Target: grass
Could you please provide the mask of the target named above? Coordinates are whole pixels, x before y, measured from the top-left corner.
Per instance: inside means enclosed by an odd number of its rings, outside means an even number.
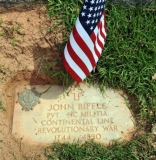
[[[125,8],[121,5],[108,4],[107,18],[108,20],[107,27],[108,31],[107,42],[105,48],[104,54],[99,61],[97,67],[97,72],[89,77],[93,79],[99,83],[118,88],[126,90],[129,94],[134,95],[137,99],[139,103],[138,107],[138,111],[141,117],[148,119],[148,121],[155,121],[155,115],[156,111],[155,108],[150,108],[155,105],[156,91],[156,80],[152,80],[152,76],[156,73],[156,36],[152,36],[156,34],[156,27],[152,27],[156,21],[156,10],[148,8],[141,7],[135,8],[133,7]],[[150,116],[148,111],[151,111],[152,109],[152,113],[150,112]],[[93,77],[99,77],[96,79]]]
[[[0,103],[0,110],[6,111],[6,109],[7,108],[3,107],[1,100]]]
[[[123,142],[122,144],[118,144],[118,145],[114,143],[107,147],[104,146],[93,142],[86,142],[85,144],[81,145],[80,143],[70,144],[68,143],[61,145],[58,143],[55,144],[51,147],[47,148],[45,152],[45,156],[50,160],[99,160],[148,160],[152,160],[156,159],[156,149],[153,148],[151,144],[151,140],[150,136],[142,136],[136,138],[129,142]]]
[[[12,23],[13,22],[9,22],[10,24],[9,25],[4,23],[2,19],[0,19],[0,36],[6,39],[10,39],[11,41],[11,43],[14,47],[16,44],[17,43],[21,43],[21,41],[17,39],[15,35],[24,35],[24,34],[21,30],[21,26],[22,28],[21,24],[18,24],[13,26]],[[12,26],[9,26],[10,25]]]
[[[156,80],[151,78],[156,72],[156,35],[156,25],[155,27],[156,19],[156,6],[148,7],[138,6],[137,8],[132,6],[128,6],[120,4],[109,3],[106,5],[107,15],[107,28],[108,32],[106,44],[101,57],[97,65],[95,73],[90,74],[90,76],[85,80],[86,82],[97,83],[101,86],[106,86],[118,88],[126,90],[129,94],[135,96],[138,101],[137,112],[142,118],[149,119],[147,120],[155,122],[156,108],[152,108],[152,106],[156,105]],[[59,53],[61,58],[66,42],[66,37],[69,37],[69,34],[73,26],[81,6],[82,2],[81,0],[76,1],[70,0],[59,1],[53,0],[49,0],[48,7],[49,7],[47,12],[50,17],[55,20],[54,30],[59,24],[62,28],[61,30],[64,34],[64,42],[61,44],[57,43]],[[55,72],[48,72],[51,67],[54,66],[61,65],[61,61],[58,60],[57,62],[53,62],[45,69],[47,73],[56,78],[64,81],[64,84],[68,84],[70,79],[67,74],[65,70],[55,70]],[[70,7],[67,9],[65,8],[69,5]]]
[[[107,86],[125,90],[131,98],[135,99],[135,100],[130,107],[135,114],[137,121],[146,132],[145,136],[137,137],[131,141],[120,144],[115,144],[108,147],[107,148],[95,143],[87,143],[83,145],[78,144],[56,144],[50,148],[47,149],[45,153],[49,160],[53,159],[66,160],[84,160],[100,160],[105,159],[105,160],[144,159],[146,160],[151,159],[156,159],[156,150],[152,145],[151,134],[152,124],[156,124],[156,79],[151,78],[156,72],[156,5],[150,6],[128,6],[122,3],[116,4],[108,2],[106,6],[107,14],[107,31],[108,29],[107,41],[101,57],[97,65],[95,73],[91,73],[89,77],[85,81],[89,83],[98,84],[100,88]],[[57,42],[58,50],[61,60],[62,53],[69,36],[70,31],[71,31],[79,12],[83,1],[81,0],[73,1],[75,0],[49,0],[47,13],[55,22],[53,30],[60,28],[64,36],[63,43]],[[54,77],[58,80],[61,79],[62,83],[66,85],[70,84],[74,81],[63,69],[59,69],[62,65],[60,59],[43,69],[51,76]],[[50,69],[53,66],[59,66],[57,70],[51,72]]]

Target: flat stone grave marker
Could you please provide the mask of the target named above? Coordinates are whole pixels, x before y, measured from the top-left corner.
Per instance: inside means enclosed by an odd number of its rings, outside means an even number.
[[[82,83],[78,86],[73,86],[69,88],[65,88],[61,86],[56,85],[52,85],[48,91],[44,93],[43,92],[50,86],[48,85],[20,86],[16,88],[17,95],[16,93],[15,101],[13,117],[13,125],[12,134],[17,138],[22,138],[22,142],[23,141],[31,143],[41,142],[45,143],[62,142],[69,142],[71,143],[79,140],[83,142],[93,139],[97,142],[107,144],[111,141],[120,139],[122,140],[126,140],[130,139],[132,130],[134,132],[134,120],[130,111],[127,106],[126,98],[117,91],[112,89],[107,89],[102,94],[98,88]],[[38,93],[42,93],[38,98],[31,98],[36,94],[38,97]],[[35,91],[29,89],[35,87]],[[30,110],[32,106],[33,110]],[[29,95],[28,93],[32,91]]]

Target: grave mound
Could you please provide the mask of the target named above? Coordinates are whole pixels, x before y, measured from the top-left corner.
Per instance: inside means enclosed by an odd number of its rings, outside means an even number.
[[[67,142],[72,143],[79,140],[83,142],[92,140],[108,145],[112,140],[117,140],[121,141],[126,140],[130,140],[135,129],[134,120],[130,111],[128,108],[129,102],[127,96],[123,92],[113,89],[108,88],[102,93],[97,86],[93,86],[83,83],[76,85],[74,84],[69,87],[53,84],[53,80],[48,77],[42,75],[35,78],[35,73],[33,73],[28,71],[24,73],[22,71],[12,78],[7,84],[4,89],[6,102],[8,119],[12,125],[12,133],[16,140],[22,138],[23,143],[36,144],[44,144],[53,143],[58,141],[62,143]]]

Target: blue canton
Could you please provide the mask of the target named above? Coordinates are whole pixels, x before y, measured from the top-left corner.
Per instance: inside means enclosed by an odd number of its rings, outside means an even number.
[[[83,3],[82,9],[79,16],[80,23],[81,23],[83,27],[86,31],[88,34],[89,35],[90,35],[97,25],[97,24],[99,21],[101,17],[105,7],[106,0],[85,0],[84,5]]]

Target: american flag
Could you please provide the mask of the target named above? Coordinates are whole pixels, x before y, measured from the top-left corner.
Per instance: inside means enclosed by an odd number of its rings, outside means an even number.
[[[63,57],[63,63],[66,70],[75,80],[75,81],[80,82],[84,80],[90,73],[96,65],[97,62],[100,57],[103,48],[106,40],[106,31],[105,10],[105,6],[106,0],[85,0],[80,13],[77,19],[68,41],[65,47]]]

